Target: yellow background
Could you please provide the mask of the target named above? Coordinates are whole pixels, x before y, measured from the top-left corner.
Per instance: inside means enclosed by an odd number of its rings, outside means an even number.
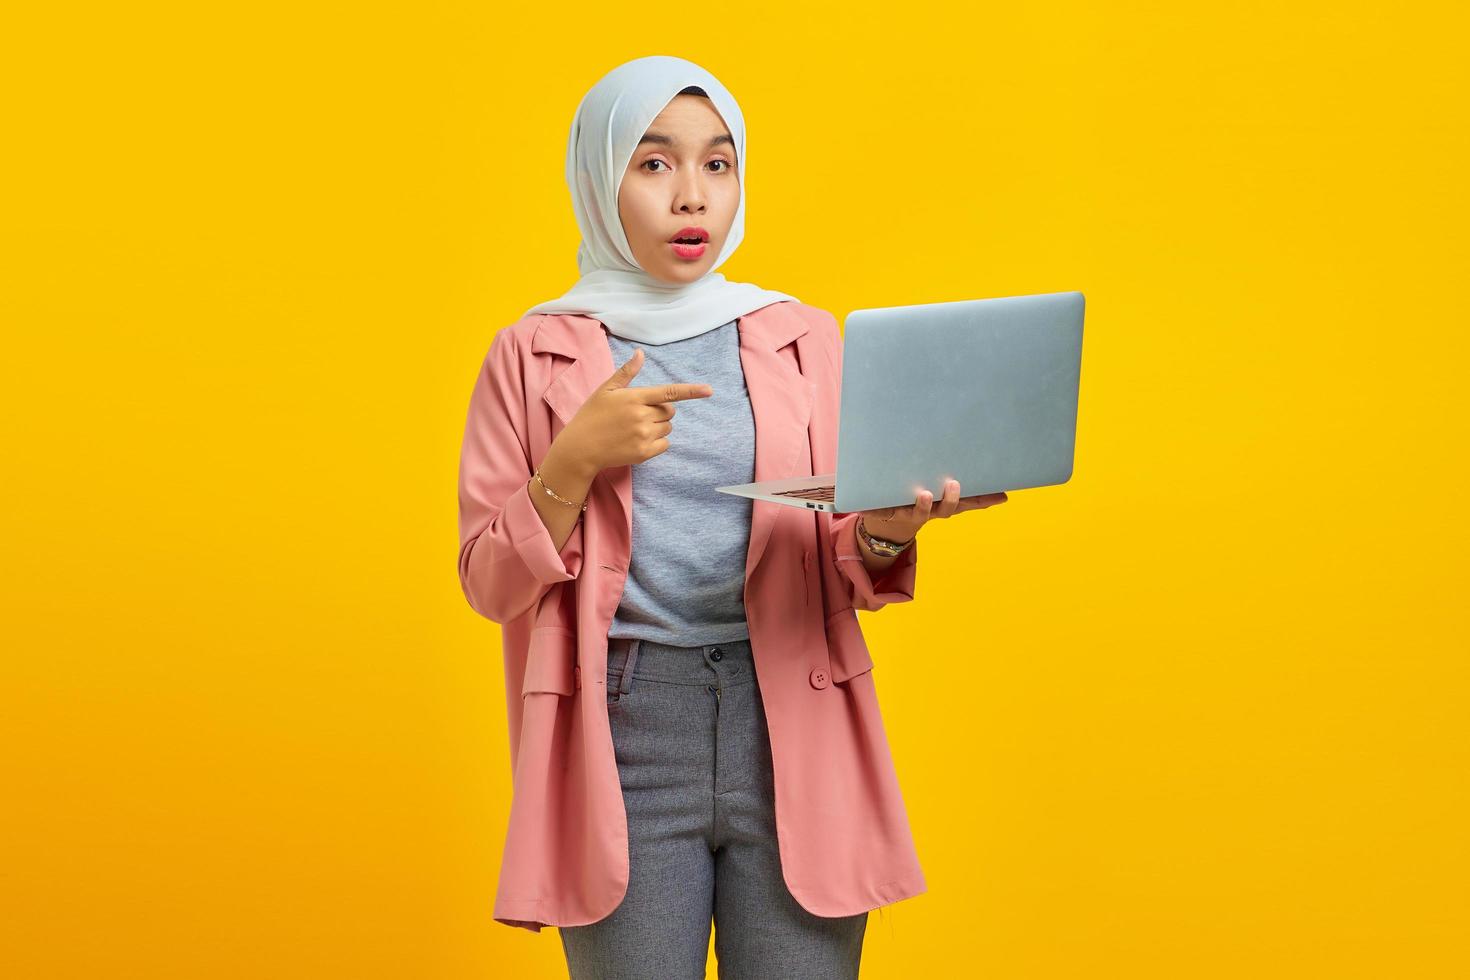
[[[490,920],[510,791],[498,627],[467,608],[455,576],[457,455],[471,383],[494,333],[572,283],[577,236],[561,171],[568,126],[580,95],[612,66],[644,54],[678,54],[707,66],[737,95],[749,124],[746,242],[722,271],[831,310],[1076,289],[1088,296],[1075,478],[924,529],[916,602],[862,616],[929,891],[870,916],[863,975],[1002,978],[1446,978],[1470,976],[1465,565],[1467,33],[1460,7],[1405,4],[632,5],[256,4],[41,6],[4,18],[3,209],[4,655],[0,689],[0,974],[17,978],[448,978],[564,976],[557,933],[513,930]]]

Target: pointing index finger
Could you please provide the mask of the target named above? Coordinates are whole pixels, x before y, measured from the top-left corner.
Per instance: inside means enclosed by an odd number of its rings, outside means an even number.
[[[710,397],[714,393],[710,385],[698,383],[671,383],[663,385],[648,386],[635,389],[645,403],[651,404],[698,398]]]

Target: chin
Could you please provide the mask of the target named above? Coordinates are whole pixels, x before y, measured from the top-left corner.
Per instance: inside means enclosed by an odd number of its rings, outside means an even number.
[[[659,276],[666,281],[684,283],[695,280],[703,276],[707,269],[707,263],[702,263],[695,265],[684,265],[664,270]]]

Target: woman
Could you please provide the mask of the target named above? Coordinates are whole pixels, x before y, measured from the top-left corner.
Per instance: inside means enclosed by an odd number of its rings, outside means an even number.
[[[870,659],[854,611],[912,599],[918,531],[926,522],[1006,500],[1005,493],[963,498],[951,480],[937,503],[926,489],[908,506],[836,516],[718,493],[712,487],[834,470],[841,341],[834,316],[790,297],[715,274],[743,238],[745,133],[739,106],[714,76],[686,60],[656,55],[624,63],[600,80],[579,104],[569,139],[566,174],[581,235],[578,283],[495,336],[471,397],[460,470],[460,580],[471,607],[503,626],[514,795],[495,910],[496,921],[533,930],[557,925],[572,977],[703,977],[712,919],[721,976],[856,977],[869,910],[925,891],[881,723]]]

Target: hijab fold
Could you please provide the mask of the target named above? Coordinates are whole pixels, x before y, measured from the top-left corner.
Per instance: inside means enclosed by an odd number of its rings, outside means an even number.
[[[797,300],[792,296],[747,283],[730,282],[714,271],[725,262],[743,240],[747,160],[743,116],[732,95],[712,74],[690,61],[670,56],[648,56],[624,63],[610,71],[588,91],[576,109],[568,141],[565,175],[582,240],[576,255],[580,278],[562,297],[532,307],[525,313],[572,313],[590,316],[602,322],[613,335],[642,344],[659,345],[697,336],[771,303]],[[730,230],[710,271],[691,283],[670,283],[651,276],[637,263],[623,229],[617,202],[623,176],[640,139],[660,112],[686,87],[694,85],[705,91],[733,137],[740,199]]]

